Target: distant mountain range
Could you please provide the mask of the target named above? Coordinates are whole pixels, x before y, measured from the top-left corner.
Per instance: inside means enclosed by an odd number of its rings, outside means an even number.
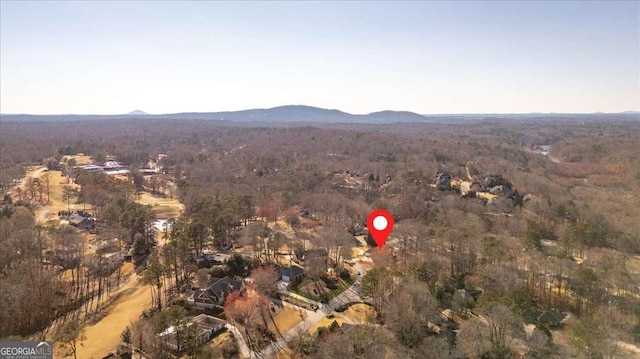
[[[384,111],[361,115],[352,114],[334,109],[328,109],[299,105],[289,105],[265,109],[254,109],[238,111],[233,111],[198,113],[183,113],[152,115],[138,109],[127,114],[117,115],[40,115],[18,114],[0,114],[0,119],[4,121],[45,121],[90,120],[127,119],[170,119],[223,121],[249,123],[371,123],[375,124],[403,122],[442,122],[480,120],[520,119],[563,119],[584,120],[607,117],[608,118],[625,120],[632,119],[640,119],[640,113],[632,111],[614,114],[562,114],[558,113],[508,114],[460,114],[424,115],[407,111]]]
[[[135,110],[133,111],[128,113],[127,115],[151,115],[143,111],[139,110]]]

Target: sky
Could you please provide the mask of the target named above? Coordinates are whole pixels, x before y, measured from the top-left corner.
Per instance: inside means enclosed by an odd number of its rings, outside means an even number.
[[[61,114],[122,114],[138,109],[149,113],[206,112],[263,108],[294,104],[331,108],[361,114],[384,110],[405,110],[424,114],[565,112],[574,113],[640,111],[640,2],[581,2],[577,1],[447,2],[178,2],[162,1],[67,2],[1,1],[0,6],[0,113]]]

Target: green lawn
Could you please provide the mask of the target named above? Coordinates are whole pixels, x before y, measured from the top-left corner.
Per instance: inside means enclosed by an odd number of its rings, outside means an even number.
[[[302,300],[289,296],[285,295],[281,295],[281,300],[285,301],[298,306],[306,309],[310,309],[310,304]]]
[[[321,302],[323,298],[319,295],[315,295],[301,290],[303,288],[307,285],[313,283],[312,279],[305,278],[300,284],[294,287],[289,287],[290,291],[299,295],[303,296],[312,300]],[[336,284],[336,289],[330,289],[325,299],[328,301],[334,298],[343,292],[351,286],[351,283],[339,277],[339,281]]]

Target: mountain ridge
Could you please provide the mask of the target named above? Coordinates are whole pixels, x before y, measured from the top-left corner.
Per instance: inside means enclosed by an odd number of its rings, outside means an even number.
[[[139,110],[135,110],[125,114],[128,115],[136,115],[134,116],[143,115],[150,115],[149,113]]]
[[[408,122],[433,122],[448,121],[489,120],[541,118],[570,119],[600,118],[606,115],[615,119],[631,119],[640,120],[640,114],[636,111],[629,111],[618,113],[596,113],[586,114],[552,113],[504,114],[420,114],[409,111],[384,110],[367,114],[353,114],[336,109],[331,109],[302,105],[284,105],[271,108],[261,108],[233,111],[205,112],[186,112],[163,114],[150,114],[140,110],[135,110],[126,114],[114,115],[69,114],[53,115],[11,114],[0,114],[0,119],[4,121],[48,121],[129,119],[133,117],[137,119],[178,120],[203,120],[248,123],[361,123],[377,124]]]

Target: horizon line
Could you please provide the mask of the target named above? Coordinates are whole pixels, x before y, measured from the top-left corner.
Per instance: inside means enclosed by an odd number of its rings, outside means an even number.
[[[605,112],[601,111],[589,112],[544,112],[540,111],[528,112],[469,112],[447,113],[421,113],[408,110],[393,110],[387,109],[365,113],[352,113],[334,108],[328,108],[305,105],[289,104],[291,105],[281,105],[267,108],[261,107],[250,108],[235,110],[194,111],[169,112],[165,113],[149,113],[142,110],[135,110],[125,113],[106,114],[96,113],[45,113],[41,114],[29,113],[0,113],[0,116],[16,116],[20,115],[29,116],[134,116],[138,116],[142,117],[147,116],[162,116],[186,114],[205,114],[225,112],[236,112],[256,110],[270,110],[283,107],[305,107],[330,111],[339,111],[349,115],[360,116],[365,116],[376,113],[389,111],[396,112],[407,112],[425,116],[458,116],[481,115],[560,115],[564,114],[577,115],[619,114],[640,114],[640,109],[636,110],[627,110],[615,112]]]

